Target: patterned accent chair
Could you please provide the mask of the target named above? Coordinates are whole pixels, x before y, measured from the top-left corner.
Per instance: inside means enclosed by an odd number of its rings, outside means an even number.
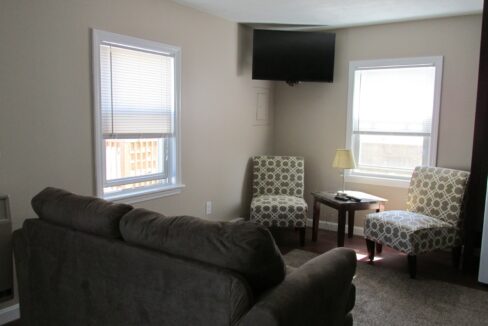
[[[396,210],[370,214],[366,216],[364,231],[370,262],[374,260],[376,242],[376,251],[380,254],[383,244],[407,254],[410,277],[416,278],[416,255],[439,249],[452,249],[454,266],[458,267],[460,258],[462,240],[461,236],[462,216],[462,204],[470,172],[434,167],[417,167],[414,171],[410,183],[405,211]]]
[[[253,196],[250,211],[250,221],[261,224],[267,227],[293,227],[300,230],[300,244],[304,246],[305,240],[305,232],[308,206],[303,198],[304,192],[304,159],[301,157],[283,156],[257,156],[253,158]]]

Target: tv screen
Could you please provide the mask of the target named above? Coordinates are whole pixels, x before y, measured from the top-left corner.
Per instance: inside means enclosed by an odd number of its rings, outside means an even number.
[[[300,81],[323,82],[333,82],[333,77],[334,65],[335,37],[335,33],[315,32],[279,31],[271,30],[254,30],[253,43],[253,54],[252,79],[287,81],[290,85]]]

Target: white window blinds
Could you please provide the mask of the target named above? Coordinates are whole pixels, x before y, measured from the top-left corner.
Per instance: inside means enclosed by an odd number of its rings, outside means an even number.
[[[430,134],[432,129],[432,121],[436,67],[421,67],[387,68],[356,70],[355,75],[355,85],[353,131],[363,133],[407,133]]]
[[[102,133],[104,138],[159,138],[171,136],[174,131],[175,100],[174,95],[174,57],[163,53],[157,53],[135,48],[127,48],[112,44],[100,44],[100,95]]]

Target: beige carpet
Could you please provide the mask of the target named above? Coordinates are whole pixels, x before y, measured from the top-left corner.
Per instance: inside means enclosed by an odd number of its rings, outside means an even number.
[[[483,291],[433,280],[411,280],[406,273],[397,273],[378,266],[372,266],[362,262],[358,262],[356,277],[353,281],[357,289],[356,304],[353,310],[354,325],[365,326],[382,325],[412,325],[416,326],[433,325],[488,325],[488,292]],[[294,250],[285,255],[285,260],[288,265],[297,267],[318,255],[302,250]]]

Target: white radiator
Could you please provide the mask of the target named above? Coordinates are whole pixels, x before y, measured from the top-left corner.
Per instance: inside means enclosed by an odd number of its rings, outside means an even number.
[[[481,249],[480,260],[479,274],[478,278],[480,282],[488,284],[488,190],[487,195],[485,203],[485,210],[483,228],[483,233]]]

